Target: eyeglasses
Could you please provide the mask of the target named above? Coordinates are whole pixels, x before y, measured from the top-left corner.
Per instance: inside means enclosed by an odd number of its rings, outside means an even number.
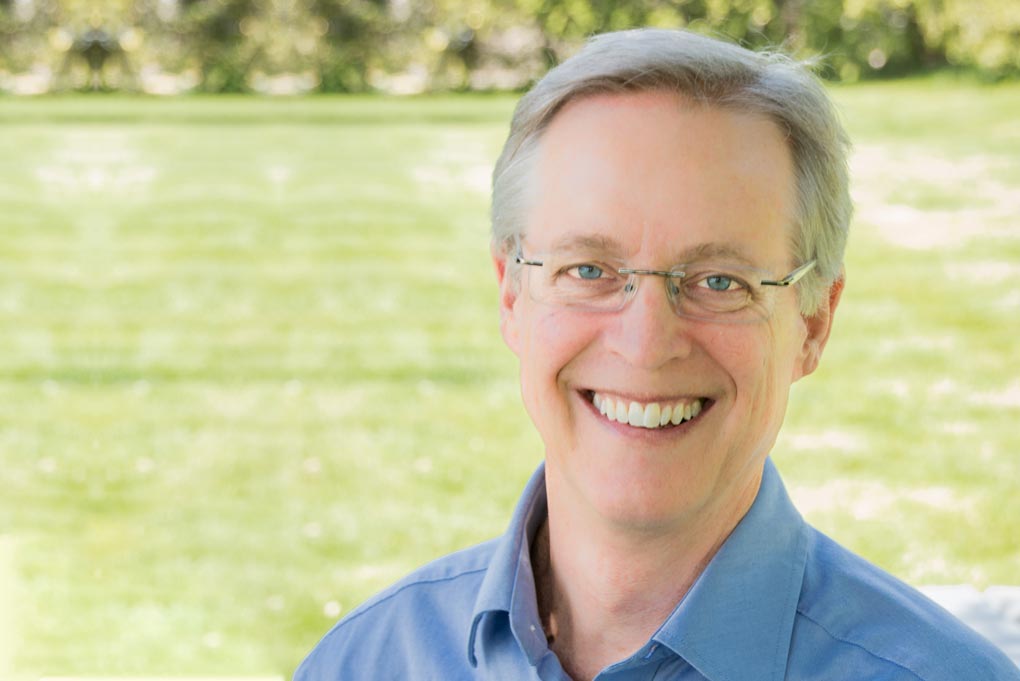
[[[518,242],[515,263],[533,267],[528,273],[526,286],[532,298],[541,303],[600,312],[619,311],[636,295],[641,276],[663,276],[668,299],[677,316],[713,322],[730,323],[752,323],[767,319],[772,313],[776,293],[795,284],[816,266],[815,259],[805,263],[780,279],[772,279],[766,271],[722,261],[709,261],[678,265],[666,270],[627,268],[607,261],[607,257],[577,252],[543,255],[528,260]]]

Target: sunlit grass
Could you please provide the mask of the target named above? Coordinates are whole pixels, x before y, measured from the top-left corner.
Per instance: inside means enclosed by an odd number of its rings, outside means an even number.
[[[501,532],[520,488],[542,453],[519,402],[513,359],[499,337],[487,236],[487,175],[502,140],[514,100],[506,97],[419,99],[197,99],[165,100],[85,98],[0,101],[0,376],[0,594],[7,598],[0,621],[20,638],[2,674],[30,678],[39,674],[287,674],[336,617],[419,563]],[[809,519],[867,557],[915,583],[1018,583],[1019,480],[1020,346],[1020,236],[1010,215],[1020,187],[1019,87],[954,86],[920,81],[844,88],[835,92],[864,163],[855,165],[861,207],[848,257],[848,285],[831,344],[818,374],[796,386],[776,459]]]

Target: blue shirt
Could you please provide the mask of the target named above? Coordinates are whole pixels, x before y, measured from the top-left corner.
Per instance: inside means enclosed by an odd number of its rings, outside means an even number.
[[[757,499],[685,597],[647,643],[633,655],[601,671],[599,681],[661,680],[760,681],[1020,681],[1020,669],[995,647],[917,591],[851,553],[806,524],[791,503],[774,466],[768,460]],[[528,484],[505,536],[432,562],[363,604],[332,628],[294,674],[295,681],[400,680],[460,681],[469,679],[566,681],[567,677],[554,653],[548,648],[538,612],[529,545],[546,515],[544,468],[540,467]]]

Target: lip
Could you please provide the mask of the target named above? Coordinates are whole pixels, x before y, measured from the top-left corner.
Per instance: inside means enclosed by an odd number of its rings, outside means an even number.
[[[585,405],[595,419],[603,426],[615,432],[629,437],[648,438],[656,439],[684,434],[701,422],[703,417],[710,412],[716,401],[706,396],[693,397],[689,396],[679,397],[674,396],[666,397],[624,392],[606,391],[607,394],[645,404],[653,402],[677,402],[698,399],[702,401],[702,405],[700,413],[690,420],[676,425],[668,425],[657,428],[641,428],[610,420],[601,414],[594,404],[593,397],[596,392],[602,392],[589,389],[582,389],[577,391],[578,397]]]
[[[595,393],[600,393],[620,398],[645,404],[653,402],[665,403],[669,403],[699,399],[707,401],[711,399],[704,395],[690,394],[681,395],[673,394],[639,393],[623,391],[609,390],[582,389],[578,391],[586,400],[590,401]]]

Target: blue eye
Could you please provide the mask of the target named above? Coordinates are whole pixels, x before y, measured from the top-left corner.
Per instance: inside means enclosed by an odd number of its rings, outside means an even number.
[[[597,266],[589,264],[583,264],[573,268],[576,270],[578,278],[590,280],[598,279],[603,275],[603,270]]]
[[[732,278],[722,275],[713,275],[705,278],[704,281],[708,288],[717,291],[727,291],[736,283]]]

